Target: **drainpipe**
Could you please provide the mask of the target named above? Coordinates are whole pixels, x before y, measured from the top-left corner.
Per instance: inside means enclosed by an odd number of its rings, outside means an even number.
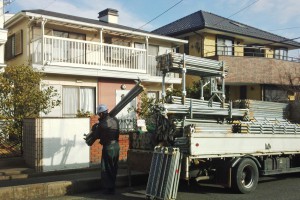
[[[102,60],[104,59],[103,44],[103,28],[101,28],[100,31],[100,53],[99,51],[100,55],[99,57],[100,59],[100,63],[99,61],[100,66],[100,70],[102,70]]]
[[[182,76],[182,102],[183,106],[185,104],[186,92],[186,65],[185,58],[185,54],[183,54],[183,61]]]
[[[34,57],[34,48],[32,47],[33,45],[33,43],[31,42],[33,38],[30,37],[30,34],[32,30],[32,26],[31,23],[36,19],[33,17],[28,17],[29,20],[27,24],[27,34],[26,41],[29,41],[26,46],[27,46],[27,52],[31,52],[32,51],[29,63],[30,63],[31,66],[32,64],[34,59],[33,55]]]
[[[146,72],[146,74],[148,70],[149,70],[150,74],[151,76],[152,74],[151,73],[152,69],[148,69],[149,67],[148,64],[148,58],[149,44],[148,42],[149,36],[146,36],[145,39],[146,47],[145,45],[146,50],[145,59]]]
[[[45,43],[44,39],[45,31],[45,25],[47,21],[47,19],[43,18],[42,18],[41,22],[42,36],[41,35],[42,41],[41,49],[42,53],[42,63],[43,67],[45,66],[45,62],[44,47]]]
[[[164,104],[166,95],[165,82],[165,78],[166,74],[167,73],[163,72],[162,81],[162,101]]]
[[[222,63],[222,69],[223,71],[221,79],[222,77],[222,100],[223,102],[222,101],[223,107],[224,109],[225,107],[225,101],[226,97],[225,92],[225,64],[223,60]]]

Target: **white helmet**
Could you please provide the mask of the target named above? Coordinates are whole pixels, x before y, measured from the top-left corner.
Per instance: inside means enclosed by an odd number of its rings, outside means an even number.
[[[97,108],[97,114],[104,112],[108,110],[106,105],[104,104],[99,104]]]

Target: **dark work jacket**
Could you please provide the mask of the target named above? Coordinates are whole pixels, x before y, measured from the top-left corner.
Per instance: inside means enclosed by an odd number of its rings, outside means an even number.
[[[119,137],[119,123],[117,118],[115,117],[111,117],[108,115],[103,119],[99,120],[99,122],[97,128],[97,133],[99,137],[100,141],[100,144],[105,145],[109,145],[113,140],[118,141]]]

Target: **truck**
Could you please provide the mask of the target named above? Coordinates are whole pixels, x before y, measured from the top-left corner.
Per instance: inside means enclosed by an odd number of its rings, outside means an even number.
[[[225,80],[229,69],[224,62],[176,53],[167,53],[157,57],[158,63],[157,67],[162,73],[162,103],[158,105],[154,116],[156,120],[156,127],[154,132],[157,143],[168,146],[179,148],[182,155],[180,177],[185,180],[199,182],[212,179],[216,183],[240,193],[248,193],[254,191],[258,184],[259,177],[278,174],[300,172],[300,126],[288,120],[289,103],[285,103],[245,100],[225,101]],[[128,162],[129,170],[137,170],[149,172],[151,164],[152,148],[140,149],[141,145],[136,148],[132,147],[128,152]],[[165,80],[168,73],[179,73],[182,79],[181,90],[181,96],[166,95]],[[199,99],[186,98],[186,78],[188,74],[200,76],[200,83],[201,94]],[[204,88],[209,88],[210,98],[204,99]],[[148,137],[147,141],[151,141]]]

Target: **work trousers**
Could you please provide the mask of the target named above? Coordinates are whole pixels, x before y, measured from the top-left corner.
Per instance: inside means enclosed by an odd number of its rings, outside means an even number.
[[[103,188],[108,189],[115,189],[115,185],[118,168],[119,153],[120,151],[119,143],[117,142],[107,145],[103,145],[102,153],[101,168],[101,180]]]

